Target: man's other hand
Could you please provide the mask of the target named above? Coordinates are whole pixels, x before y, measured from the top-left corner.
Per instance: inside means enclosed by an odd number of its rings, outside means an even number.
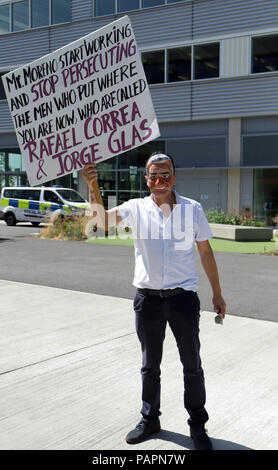
[[[212,300],[214,307],[215,312],[219,315],[224,319],[225,318],[226,308],[226,304],[222,296],[220,295],[218,296],[214,296]]]

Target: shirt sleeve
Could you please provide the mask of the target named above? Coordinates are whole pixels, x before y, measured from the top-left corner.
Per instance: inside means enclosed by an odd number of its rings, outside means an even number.
[[[195,240],[198,241],[204,241],[210,238],[214,238],[208,222],[201,204],[199,202],[196,207],[196,223]]]
[[[116,208],[117,211],[123,220],[124,226],[132,227],[134,223],[134,220],[136,220],[135,208],[133,202],[132,204],[132,200],[129,200],[118,206]]]

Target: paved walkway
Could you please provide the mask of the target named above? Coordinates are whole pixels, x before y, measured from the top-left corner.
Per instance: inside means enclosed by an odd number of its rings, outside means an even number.
[[[169,328],[166,336],[162,366],[162,431],[153,438],[134,447],[125,443],[124,436],[139,420],[141,386],[140,373],[140,348],[135,332],[131,300],[42,286],[0,280],[0,309],[2,341],[0,347],[0,449],[30,449],[149,450],[180,450],[193,449],[186,422],[187,414],[183,408],[183,391],[182,368],[173,336]],[[207,407],[210,417],[207,427],[215,449],[278,449],[278,367],[276,346],[278,337],[278,323],[233,316],[227,316],[223,326],[215,324],[213,312],[202,312],[200,325],[202,346],[201,350],[207,386]]]

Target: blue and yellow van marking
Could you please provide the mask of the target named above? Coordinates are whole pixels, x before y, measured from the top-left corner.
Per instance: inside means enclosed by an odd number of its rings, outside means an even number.
[[[10,206],[16,208],[26,209],[33,210],[42,211],[44,212],[48,210],[50,211],[54,211],[59,209],[71,214],[71,211],[69,207],[63,205],[57,204],[50,204],[52,203],[34,201],[24,200],[12,198],[2,198],[1,201],[1,206],[5,206],[6,207]]]

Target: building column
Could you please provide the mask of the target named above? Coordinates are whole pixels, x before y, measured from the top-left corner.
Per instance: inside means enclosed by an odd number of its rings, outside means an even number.
[[[228,212],[240,213],[240,169],[241,143],[241,118],[233,118],[229,119],[229,123],[228,127],[229,129],[228,144],[228,195],[227,208]]]

